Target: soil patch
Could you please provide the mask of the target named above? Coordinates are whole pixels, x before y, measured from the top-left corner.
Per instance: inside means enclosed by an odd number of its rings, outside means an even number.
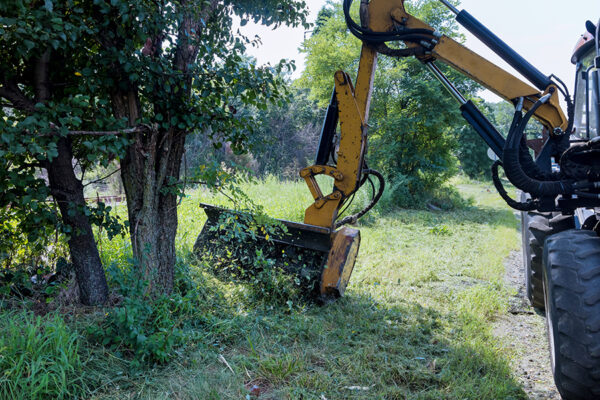
[[[522,261],[522,251],[512,253],[505,261],[506,271],[505,282],[513,291],[510,301],[509,313],[498,319],[495,326],[494,332],[503,342],[506,347],[511,350],[515,357],[510,362],[515,376],[522,384],[524,390],[530,399],[541,400],[560,400],[561,398],[555,387],[551,370],[550,359],[547,340],[545,318],[543,314],[534,310],[526,297],[524,282],[524,269]]]

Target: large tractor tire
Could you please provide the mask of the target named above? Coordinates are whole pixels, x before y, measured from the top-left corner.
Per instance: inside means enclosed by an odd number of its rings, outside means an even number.
[[[548,238],[545,245],[543,257],[544,265],[544,285],[546,302],[545,306],[552,367],[555,383],[564,400],[577,400],[600,399],[600,238],[594,231],[568,230],[556,234]]]
[[[533,211],[528,212],[521,212],[521,223],[522,245],[526,295],[533,307],[541,311],[545,309],[545,303],[543,287],[543,254],[544,244],[547,238],[558,232],[574,228],[574,220],[572,216],[566,216],[556,213]],[[521,192],[520,200],[523,202],[530,198],[528,194]]]
[[[549,219],[553,218],[551,213],[543,213],[534,211],[528,212],[521,212],[521,228],[523,260],[526,296],[533,307],[543,311],[544,307],[544,299],[542,283],[542,263],[543,247],[545,238],[551,234]],[[520,201],[523,202],[530,198],[528,194],[521,192]]]
[[[522,220],[523,255],[525,275],[525,284],[527,297],[534,308],[541,310],[545,308],[544,299],[542,272],[542,266],[543,248],[545,240],[553,233],[550,224],[551,215],[546,213],[527,212]]]

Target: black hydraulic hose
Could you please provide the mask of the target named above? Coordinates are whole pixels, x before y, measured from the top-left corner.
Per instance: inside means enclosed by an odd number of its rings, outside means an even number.
[[[375,37],[382,37],[391,35],[396,32],[375,32],[361,26],[354,21],[350,15],[350,10],[353,0],[344,0],[343,8],[345,19],[349,29],[353,31],[374,36]],[[407,29],[406,31],[414,34],[433,35],[434,31],[427,29],[420,28],[418,29]],[[399,30],[397,33],[402,33]]]
[[[417,34],[412,32],[412,30],[408,30],[405,32],[400,32],[392,34],[388,33],[372,32],[367,33],[357,32],[351,31],[354,35],[362,41],[367,42],[373,44],[380,44],[385,42],[394,41],[403,41],[420,42],[424,41],[426,42],[432,40],[431,36],[427,36],[423,34]]]
[[[530,200],[526,202],[522,203],[515,200],[510,197],[506,191],[499,177],[498,167],[502,166],[502,163],[500,161],[496,161],[491,167],[492,173],[492,179],[495,187],[497,191],[500,195],[511,208],[521,211],[530,211],[534,210],[538,208],[537,202]]]
[[[523,136],[520,146],[519,155],[519,159],[521,166],[523,170],[530,178],[542,181],[558,181],[562,178],[561,174],[544,171],[534,160],[531,155],[527,142],[526,138]]]
[[[529,152],[529,148],[527,146],[527,140],[523,134],[520,147],[519,158],[523,171],[531,178],[544,181],[549,180],[556,180],[558,179],[542,170],[532,158]],[[522,111],[524,98],[520,98],[516,108],[512,122],[508,132],[511,132],[519,127],[523,119]]]
[[[363,168],[361,174],[361,178],[359,183],[356,187],[351,193],[348,200],[345,199],[342,203],[344,207],[338,214],[337,218],[339,218],[349,209],[355,198],[356,194],[369,179],[370,184],[373,186],[368,173],[365,172],[369,170],[366,159],[363,162]],[[375,193],[375,191],[373,187],[373,196]]]
[[[382,174],[376,170],[370,169],[366,169],[362,171],[364,176],[373,175],[378,179],[379,183],[379,188],[377,192],[369,204],[362,210],[359,213],[345,217],[341,220],[337,221],[335,225],[336,229],[344,225],[357,223],[355,222],[363,216],[373,208],[379,201],[384,191],[385,187],[385,180]]]
[[[376,44],[391,41],[405,40],[414,42],[429,41],[435,36],[434,31],[427,29],[405,29],[388,32],[375,32],[361,26],[354,21],[350,15],[350,8],[353,0],[344,0],[343,5],[343,11],[347,25],[351,33],[363,41]]]
[[[561,194],[569,194],[573,193],[573,182],[564,180],[554,181],[550,182],[532,178],[524,171],[520,160],[521,146],[524,131],[527,124],[539,107],[547,102],[550,98],[552,94],[547,94],[536,102],[532,108],[527,113],[518,126],[510,131],[504,147],[502,164],[507,177],[516,187],[529,193],[534,197],[553,196]]]
[[[520,99],[519,97],[519,103],[515,106],[515,111],[511,125],[509,129],[509,132],[511,132],[519,126],[522,121],[523,117],[522,112],[523,107],[524,99],[522,96]]]
[[[384,43],[377,45],[377,52],[391,57],[401,58],[414,57],[424,55],[426,50],[422,47],[415,47],[398,49],[389,47]]]
[[[574,194],[576,194],[578,197],[590,199],[600,199],[600,194],[576,191]]]
[[[565,132],[570,134],[572,132],[574,123],[575,106],[573,102],[572,98],[566,85],[558,76],[552,74],[549,78],[556,80],[557,84],[556,85],[559,90],[563,95],[564,99],[567,104],[567,114],[568,124],[567,128]],[[567,150],[568,146],[563,150],[563,152]]]
[[[551,97],[551,94],[547,94],[534,103],[533,107],[528,111],[518,124],[513,131],[509,132],[505,145],[507,147],[512,147],[517,148],[523,136],[524,131],[529,121],[535,113],[541,106],[549,101]]]

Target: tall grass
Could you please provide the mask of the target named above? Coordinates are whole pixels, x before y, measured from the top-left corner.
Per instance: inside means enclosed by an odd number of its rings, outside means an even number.
[[[22,312],[18,313],[3,313],[0,317],[0,399],[74,399],[82,396],[84,392],[83,379],[83,363],[79,355],[79,335],[69,328],[57,313],[47,318],[37,317],[29,313]]]
[[[277,177],[268,176],[254,182],[248,182],[240,185],[240,189],[257,205],[263,208],[264,212],[271,217],[281,219],[298,222],[303,222],[305,209],[312,205],[313,200],[305,182],[300,180],[292,181],[280,181]],[[185,257],[190,251],[206,220],[206,215],[198,204],[205,203],[232,209],[236,206],[225,194],[213,191],[203,187],[193,189],[189,189],[178,208],[178,230],[176,240],[176,251],[179,258]],[[104,265],[127,265],[131,263],[132,252],[130,242],[127,233],[124,237],[118,236],[109,241],[105,233],[99,233],[99,248]],[[370,190],[361,190],[356,196],[347,213],[353,213],[363,208],[370,200]],[[323,177],[316,177],[323,191],[328,193],[331,188],[331,180]],[[126,211],[125,204],[115,207],[115,212],[126,219]],[[372,211],[371,218],[376,215],[376,211]]]
[[[249,396],[249,387],[258,386],[264,399],[518,399],[526,398],[507,365],[511,354],[493,334],[493,320],[507,311],[507,291],[502,283],[504,258],[518,247],[517,221],[491,187],[463,180],[455,182],[462,196],[474,198],[451,211],[404,210],[398,209],[376,210],[358,224],[362,237],[361,250],[345,297],[328,306],[289,310],[261,305],[248,300],[242,285],[216,279],[201,267],[190,264],[189,268],[203,278],[202,287],[210,306],[204,307],[197,337],[203,338],[186,348],[186,354],[163,369],[148,370],[143,377],[118,378],[119,383],[96,392],[98,398],[118,399],[125,398],[240,399]],[[268,178],[257,183],[244,185],[244,191],[273,217],[302,222],[305,208],[313,202],[303,182],[283,182]],[[179,208],[179,228],[177,242],[178,262],[183,265],[206,218],[198,206],[200,202],[232,207],[226,196],[199,189],[189,192]],[[126,260],[127,242],[107,244],[104,249],[107,260]],[[369,199],[368,193],[360,193],[353,208],[361,208]],[[107,373],[106,381],[118,379]]]

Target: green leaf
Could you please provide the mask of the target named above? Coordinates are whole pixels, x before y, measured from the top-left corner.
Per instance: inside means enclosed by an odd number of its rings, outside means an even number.
[[[50,13],[54,12],[53,11],[53,4],[52,0],[45,0],[44,6],[46,10]]]
[[[23,40],[23,44],[25,45],[27,51],[29,51],[35,47],[35,43],[29,40]]]
[[[28,116],[22,121],[22,125],[31,125],[33,124],[37,121],[36,117],[32,116]]]

